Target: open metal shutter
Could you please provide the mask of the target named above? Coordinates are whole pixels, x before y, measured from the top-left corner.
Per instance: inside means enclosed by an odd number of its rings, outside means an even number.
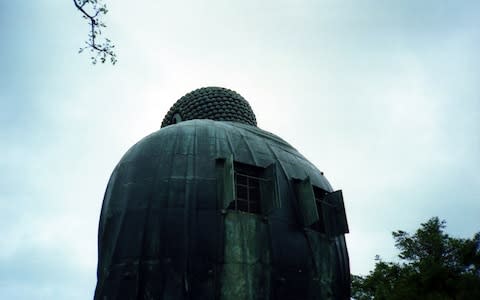
[[[308,176],[305,180],[295,180],[294,182],[297,195],[297,198],[300,216],[304,227],[308,227],[319,221],[319,216],[317,210],[315,198],[312,186]]]
[[[325,229],[327,234],[331,236],[336,236],[350,232],[349,231],[348,224],[347,222],[342,192],[341,190],[329,193],[327,193],[324,198],[321,202],[325,225]]]
[[[222,209],[227,209],[230,204],[235,198],[235,188],[234,175],[233,156],[231,155],[226,158],[221,158],[217,159],[217,185],[220,205]]]
[[[264,169],[263,176],[264,180],[260,181],[261,187],[261,210],[262,214],[266,215],[270,214],[273,210],[281,207],[279,196],[278,187],[276,180],[276,164],[274,163]]]

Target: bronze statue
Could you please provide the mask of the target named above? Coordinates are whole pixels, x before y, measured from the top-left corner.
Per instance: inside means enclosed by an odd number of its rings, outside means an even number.
[[[126,153],[113,171],[104,197],[100,220],[98,241],[99,245],[98,278],[94,299],[233,299],[350,299],[350,276],[348,255],[344,235],[348,230],[341,191],[334,191],[322,173],[295,149],[282,139],[257,127],[256,118],[248,102],[237,93],[224,88],[211,87],[195,90],[178,100],[164,118],[161,129],[143,138]]]

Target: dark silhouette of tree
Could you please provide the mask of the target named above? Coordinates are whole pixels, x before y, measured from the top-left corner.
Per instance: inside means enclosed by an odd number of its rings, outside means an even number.
[[[80,53],[86,50],[90,50],[92,63],[95,64],[99,61],[104,64],[109,59],[112,64],[117,63],[117,57],[114,51],[114,45],[109,38],[104,38],[99,41],[102,32],[102,28],[106,28],[106,24],[100,18],[108,12],[106,5],[102,3],[102,0],[73,0],[75,7],[82,13],[82,17],[88,21],[90,28],[87,41],[85,42],[86,46],[80,48],[79,53]]]
[[[446,222],[434,217],[425,223],[412,235],[401,230],[392,233],[395,241],[395,245],[400,251],[400,262],[384,262],[377,256],[374,270],[366,276],[358,276],[352,275],[352,297],[357,300],[374,299],[433,299],[437,300],[450,299],[480,299],[480,232],[476,233],[472,239],[451,238],[445,231]]]

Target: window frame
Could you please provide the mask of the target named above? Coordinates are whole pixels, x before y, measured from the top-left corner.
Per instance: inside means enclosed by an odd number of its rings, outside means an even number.
[[[278,196],[278,188],[276,176],[276,164],[273,163],[264,167],[233,160],[233,156],[228,156],[230,157],[217,159],[217,172],[219,203],[221,208],[225,214],[227,210],[238,212],[267,216],[275,209],[280,207],[280,202]],[[239,189],[246,187],[246,200],[244,195],[239,199]],[[241,208],[238,204],[245,201],[246,209]],[[247,184],[239,183],[239,178],[246,179]]]
[[[311,184],[310,178],[306,177],[304,180],[298,179],[293,179],[298,206],[299,217],[302,223],[303,227],[312,229],[320,233],[325,234],[331,237],[338,236],[349,232],[344,205],[342,192],[341,190],[329,192],[317,186]]]
[[[262,210],[262,197],[265,197],[262,192],[261,186],[268,180],[262,176],[263,170],[259,167],[238,162],[234,162],[234,178],[235,196],[229,207],[231,209],[244,212],[257,214],[261,214]],[[240,189],[245,189],[245,196],[240,197]],[[243,201],[246,205],[246,209],[239,206]],[[240,183],[240,179],[244,179],[244,182]]]

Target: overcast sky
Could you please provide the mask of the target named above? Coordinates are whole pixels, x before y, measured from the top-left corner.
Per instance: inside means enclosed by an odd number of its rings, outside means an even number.
[[[334,188],[343,190],[351,233],[347,237],[352,274],[366,274],[373,266],[376,253],[388,260],[396,256],[391,231],[400,229],[411,231],[434,215],[447,220],[449,234],[460,237],[471,237],[480,227],[480,1],[349,1],[293,0],[194,1],[122,0],[108,1],[107,35],[117,44],[119,64],[91,66],[87,55],[76,53],[86,38],[88,28],[70,0],[0,1],[0,299],[88,299],[92,297],[96,281],[97,229],[102,198],[110,174],[124,152],[138,140],[159,128],[164,115],[176,100],[191,90],[206,86],[221,86],[235,90],[247,99],[256,113],[259,126],[284,138],[324,172]]]

